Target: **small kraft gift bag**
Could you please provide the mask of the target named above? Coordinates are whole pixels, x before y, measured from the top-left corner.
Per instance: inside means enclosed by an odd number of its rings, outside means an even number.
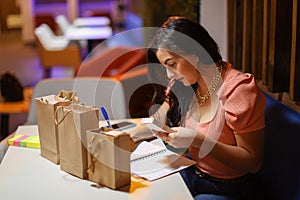
[[[87,130],[88,158],[88,179],[101,185],[106,186],[112,189],[116,189],[126,185],[130,184],[131,177],[130,168],[130,138],[129,134],[119,131],[111,129],[105,127],[101,127],[101,128],[93,130]]]
[[[36,109],[36,113],[38,128],[39,135],[41,148],[41,156],[47,159],[56,164],[59,164],[59,154],[57,125],[55,123],[55,112],[58,106],[66,106],[73,102],[77,102],[79,101],[75,91],[66,91],[62,90],[58,95],[50,95],[36,98],[35,101]]]
[[[63,106],[58,108],[56,114],[56,122],[58,125],[59,147],[60,151],[60,169],[73,175],[83,179],[87,179],[87,160],[86,137],[86,130],[91,129],[95,129],[99,128],[99,109],[94,107],[76,104],[71,104],[68,106]]]

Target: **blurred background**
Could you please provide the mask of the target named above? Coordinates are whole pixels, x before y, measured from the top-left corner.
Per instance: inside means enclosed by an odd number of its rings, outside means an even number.
[[[253,73],[257,78],[259,86],[277,100],[282,102],[299,113],[300,91],[300,40],[296,40],[299,35],[299,7],[294,1],[272,0],[0,0],[0,72],[9,71],[13,72],[20,81],[23,87],[33,87],[39,81],[44,78],[76,77],[76,67],[72,66],[68,67],[59,65],[45,66],[39,48],[36,36],[33,31],[42,24],[47,24],[55,36],[64,36],[64,32],[57,22],[57,16],[64,15],[71,25],[75,26],[74,22],[79,18],[104,17],[109,18],[109,23],[105,25],[112,30],[110,37],[128,30],[144,27],[159,27],[166,17],[170,15],[182,15],[199,22],[206,28],[219,45],[222,58],[232,63],[234,67],[242,71]],[[136,36],[110,42],[106,47],[113,48],[120,46],[133,46],[144,45],[136,42],[136,38],[144,36]],[[26,113],[10,114],[9,131],[15,130],[18,125],[26,121]],[[81,60],[85,59],[90,50],[86,40],[78,40],[80,44]],[[92,47],[96,46],[101,40],[95,39]],[[104,49],[99,49],[98,54],[103,54]]]

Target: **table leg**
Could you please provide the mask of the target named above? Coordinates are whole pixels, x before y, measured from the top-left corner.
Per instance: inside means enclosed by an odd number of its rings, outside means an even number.
[[[87,49],[88,53],[91,53],[94,48],[95,47],[100,44],[100,43],[104,41],[103,39],[90,39],[88,40],[87,41]]]
[[[93,49],[93,40],[87,40],[87,49],[88,53],[92,53],[91,52]]]
[[[9,117],[9,115],[7,114],[1,114],[1,129],[0,140],[5,139],[3,138],[7,137],[8,133]]]

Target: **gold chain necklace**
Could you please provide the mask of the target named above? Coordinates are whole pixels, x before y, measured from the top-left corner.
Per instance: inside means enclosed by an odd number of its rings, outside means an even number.
[[[200,106],[204,104],[206,102],[216,89],[221,77],[222,73],[222,65],[218,65],[216,69],[216,72],[212,81],[212,84],[209,86],[208,91],[205,95],[201,95],[200,93],[200,89],[199,84],[197,87],[195,91],[196,96],[198,101],[198,103]]]

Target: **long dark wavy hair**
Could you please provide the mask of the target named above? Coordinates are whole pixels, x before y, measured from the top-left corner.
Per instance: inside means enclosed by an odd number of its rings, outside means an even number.
[[[178,55],[196,55],[201,63],[208,64],[216,63],[222,60],[222,58],[219,52],[219,48],[217,44],[204,27],[203,27],[198,23],[190,20],[184,17],[175,16],[171,16],[164,22],[157,32],[154,38],[151,42],[148,49],[147,54],[149,78],[154,83],[160,83],[158,84],[153,84],[154,90],[153,104],[162,104],[165,98],[164,92],[169,81],[166,73],[166,69],[160,64],[156,54],[158,48],[162,48]],[[194,95],[194,90],[187,90],[187,87],[177,80],[172,89],[170,96],[170,109],[167,114],[167,124],[170,126],[179,126],[184,115],[188,110],[191,100]],[[197,82],[191,86],[195,90]]]

